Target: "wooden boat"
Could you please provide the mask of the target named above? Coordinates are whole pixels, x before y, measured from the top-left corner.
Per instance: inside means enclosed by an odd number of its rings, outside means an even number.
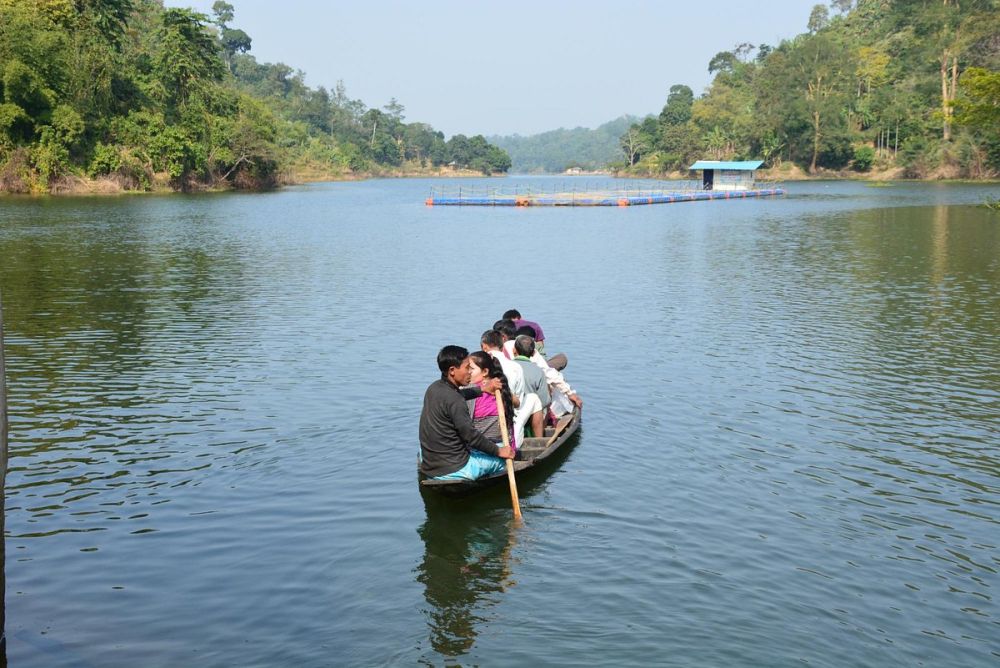
[[[543,437],[527,437],[520,448],[514,461],[515,474],[531,469],[543,463],[567,443],[579,427],[582,410],[575,407],[573,412],[562,417],[554,427],[547,427]],[[436,491],[446,495],[463,496],[500,483],[506,483],[507,477],[506,470],[495,474],[475,480],[449,480],[429,479],[420,474],[420,485],[422,489]]]

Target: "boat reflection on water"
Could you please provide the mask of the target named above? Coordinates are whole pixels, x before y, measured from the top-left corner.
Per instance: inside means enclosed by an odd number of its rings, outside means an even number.
[[[418,531],[425,544],[424,558],[416,570],[417,578],[425,587],[426,611],[431,649],[445,657],[457,657],[468,653],[474,647],[478,627],[489,620],[489,609],[500,601],[507,588],[516,584],[512,577],[512,555],[516,542],[516,530],[510,508],[498,509],[495,504],[465,503],[424,494],[427,518]]]
[[[449,497],[431,489],[421,488],[427,519],[417,530],[425,545],[424,558],[415,570],[417,582],[423,583],[430,645],[435,653],[446,658],[461,657],[473,649],[479,631],[491,621],[490,608],[502,602],[506,591],[516,583],[518,533],[522,530],[514,520],[508,487],[504,483],[464,498]],[[579,431],[567,445],[538,467],[518,476],[518,487],[526,522],[530,522],[530,498],[540,494],[559,476],[552,475],[567,458],[579,438]]]

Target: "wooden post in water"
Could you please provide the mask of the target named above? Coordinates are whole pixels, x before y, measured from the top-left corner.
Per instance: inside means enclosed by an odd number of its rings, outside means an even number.
[[[7,468],[8,442],[7,397],[6,393],[2,294],[0,292],[0,661],[6,666],[5,609],[5,480]]]

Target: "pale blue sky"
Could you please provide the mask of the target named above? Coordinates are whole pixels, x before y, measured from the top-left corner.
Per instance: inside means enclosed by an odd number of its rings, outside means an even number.
[[[426,122],[447,134],[531,134],[561,127],[593,127],[627,113],[637,115],[660,112],[671,84],[683,83],[700,95],[710,80],[706,66],[713,55],[743,42],[773,45],[804,31],[814,0],[680,2],[643,0],[589,1],[550,0],[487,2],[460,0],[329,2],[303,0],[229,0],[236,10],[231,27],[243,29],[253,38],[252,54],[262,62],[281,62],[305,72],[307,85],[331,88],[342,79],[351,98],[359,98],[370,107],[381,107],[394,97],[406,107],[405,120]],[[166,5],[188,7],[210,14],[213,0],[166,0]]]

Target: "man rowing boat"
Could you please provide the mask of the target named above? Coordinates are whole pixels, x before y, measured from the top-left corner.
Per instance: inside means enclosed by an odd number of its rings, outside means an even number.
[[[421,453],[420,471],[428,478],[473,480],[502,471],[505,467],[504,459],[513,459],[513,450],[509,447],[496,445],[475,428],[465,401],[486,392],[492,393],[502,388],[502,382],[495,378],[486,379],[482,387],[470,386],[471,372],[468,350],[459,346],[450,345],[443,347],[436,358],[442,377],[430,385],[426,391],[419,426]]]

